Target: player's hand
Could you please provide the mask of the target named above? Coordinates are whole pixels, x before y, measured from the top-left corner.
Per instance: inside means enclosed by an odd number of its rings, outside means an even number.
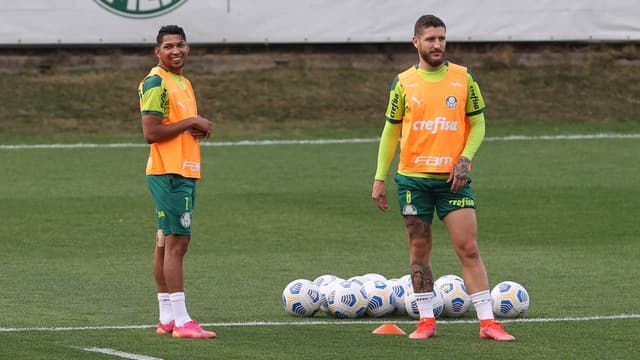
[[[372,193],[372,198],[375,203],[379,209],[385,211],[388,209],[388,205],[385,185],[384,181],[376,179],[373,184]]]
[[[451,184],[451,191],[455,193],[462,189],[465,185],[466,186],[469,180],[470,164],[471,164],[470,160],[466,158],[461,156],[455,166],[453,170],[450,174],[447,182]]]
[[[196,139],[200,139],[207,138],[210,136],[210,132],[209,134],[203,131],[196,128],[190,128],[189,131],[190,135],[191,135]]]
[[[211,134],[213,126],[212,122],[207,119],[200,116],[196,116],[194,120],[193,126],[191,127],[189,131],[191,135],[198,139],[204,138],[208,139]]]

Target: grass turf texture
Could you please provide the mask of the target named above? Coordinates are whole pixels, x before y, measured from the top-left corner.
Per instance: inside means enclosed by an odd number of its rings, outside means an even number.
[[[388,185],[392,209],[385,214],[376,209],[370,197],[377,143],[356,144],[204,147],[204,178],[199,184],[194,219],[194,236],[185,262],[187,299],[191,315],[203,323],[240,323],[254,321],[300,323],[305,320],[287,315],[280,305],[280,294],[288,281],[331,273],[345,278],[374,271],[393,278],[407,273],[407,247],[391,180]],[[147,152],[145,148],[110,149],[44,149],[0,150],[2,168],[0,196],[4,232],[0,306],[3,310],[0,328],[153,325],[156,321],[157,307],[151,266],[154,226],[153,207],[143,173]],[[473,184],[478,201],[480,247],[493,286],[504,279],[523,283],[531,296],[530,319],[637,314],[638,287],[633,277],[640,248],[636,236],[640,231],[634,197],[638,169],[633,165],[640,146],[638,139],[601,139],[597,140],[493,141],[484,143],[474,163]],[[111,357],[82,350],[94,346],[167,359],[296,359],[396,357],[465,358],[634,358],[640,319],[512,323],[507,327],[519,340],[511,345],[479,340],[476,323],[442,323],[434,341],[410,342],[406,337],[371,335],[378,323],[346,324],[319,314],[313,320],[327,320],[336,324],[287,326],[217,326],[219,338],[211,341],[176,340],[155,334],[153,328],[97,330],[1,332],[0,343],[4,357],[40,359],[61,358],[103,359]],[[440,222],[434,224],[433,270],[436,276],[459,272],[459,266]],[[403,330],[412,332],[414,324],[400,323]],[[382,321],[408,321],[403,316]],[[523,123],[520,134],[530,133]],[[474,320],[472,311],[464,319]]]

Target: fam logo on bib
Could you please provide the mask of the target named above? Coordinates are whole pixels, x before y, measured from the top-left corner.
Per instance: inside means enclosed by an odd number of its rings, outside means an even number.
[[[156,17],[165,14],[174,10],[183,4],[187,2],[187,0],[93,0],[98,4],[105,9],[115,14],[129,18],[139,18],[139,19]]]

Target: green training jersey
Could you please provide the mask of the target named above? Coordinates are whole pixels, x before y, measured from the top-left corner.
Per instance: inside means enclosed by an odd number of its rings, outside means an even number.
[[[142,102],[140,110],[142,115],[160,115],[164,119],[169,118],[169,104],[166,85],[159,75],[153,75],[144,79],[138,89],[138,94]],[[180,75],[169,73],[176,81],[181,88],[186,88],[182,75]]]

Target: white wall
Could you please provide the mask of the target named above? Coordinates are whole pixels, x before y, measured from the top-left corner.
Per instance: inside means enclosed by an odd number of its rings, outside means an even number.
[[[107,10],[98,3],[112,3],[116,0],[1,0],[0,19],[0,45],[69,44],[152,44],[159,27],[165,24],[179,24],[185,28],[190,43],[306,43],[391,42],[410,42],[416,19],[423,14],[437,14],[448,26],[448,41],[640,41],[640,0],[539,0],[535,1],[507,0],[446,1],[416,0],[127,0],[129,8],[153,9],[161,5],[178,4],[175,8],[156,17],[135,18],[132,13],[125,17]]]

